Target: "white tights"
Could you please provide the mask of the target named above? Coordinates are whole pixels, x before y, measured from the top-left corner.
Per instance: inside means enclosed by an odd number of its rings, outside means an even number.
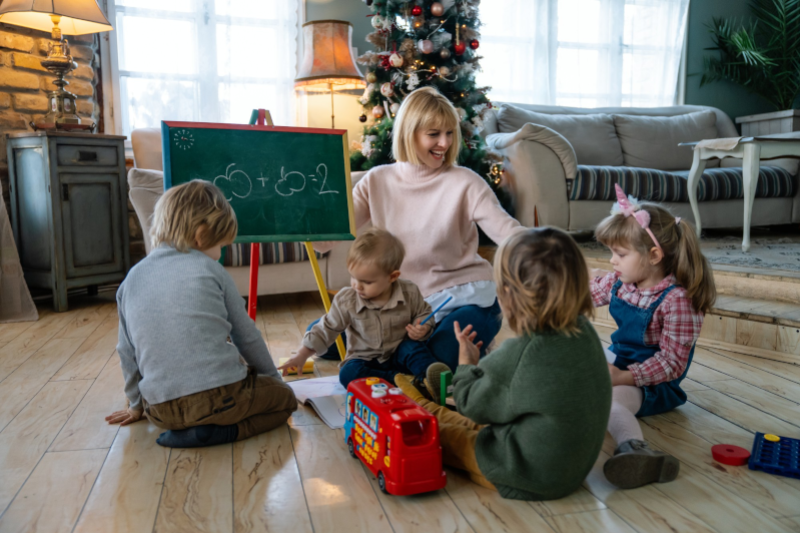
[[[641,407],[643,400],[643,392],[639,387],[622,385],[612,387],[612,403],[608,427],[609,432],[617,444],[624,442],[631,439],[644,440],[642,431],[638,421],[635,416]],[[606,359],[612,365],[617,355],[605,348]]]

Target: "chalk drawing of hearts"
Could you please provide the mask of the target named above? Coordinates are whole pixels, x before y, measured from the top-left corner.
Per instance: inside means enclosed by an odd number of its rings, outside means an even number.
[[[281,179],[275,184],[275,189],[278,194],[285,197],[291,196],[296,192],[300,192],[304,190],[306,186],[306,179],[305,175],[297,171],[292,171],[285,173],[283,166],[281,169]]]
[[[231,201],[234,196],[241,199],[248,197],[252,191],[252,183],[250,178],[244,171],[238,170],[231,171],[231,168],[235,166],[235,163],[231,163],[226,169],[225,175],[220,175],[214,178],[213,184],[222,190],[227,200]]]

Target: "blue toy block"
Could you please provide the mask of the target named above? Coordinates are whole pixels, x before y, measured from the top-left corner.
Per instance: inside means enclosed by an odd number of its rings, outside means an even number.
[[[773,442],[764,438],[765,434],[760,432],[756,434],[748,466],[752,470],[761,470],[770,474],[800,479],[800,440],[780,436],[779,442]]]

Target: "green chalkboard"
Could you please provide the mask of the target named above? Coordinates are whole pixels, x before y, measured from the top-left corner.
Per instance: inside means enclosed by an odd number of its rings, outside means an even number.
[[[222,189],[237,215],[239,231],[236,242],[289,242],[335,240],[353,240],[355,233],[350,172],[346,130],[183,122],[162,122],[162,135],[165,189],[196,179],[210,181]]]

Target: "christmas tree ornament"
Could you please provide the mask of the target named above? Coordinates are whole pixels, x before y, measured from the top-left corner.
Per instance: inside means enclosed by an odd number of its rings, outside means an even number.
[[[368,72],[366,75],[366,81],[369,83],[374,83],[377,81],[377,77],[375,73],[373,72]]]
[[[413,16],[418,16],[422,14],[422,8],[418,5],[414,5],[411,10],[412,17]]]
[[[372,111],[373,117],[378,118],[379,118],[383,117],[385,113],[383,107],[379,105],[377,105],[373,107]]]
[[[392,85],[390,82],[386,82],[381,85],[380,91],[383,96],[387,98],[388,98],[394,95],[394,90]]]
[[[435,2],[431,4],[431,14],[434,16],[438,17],[443,15],[444,11],[444,6],[439,2]]]
[[[398,112],[400,108],[400,104],[395,102],[396,103],[392,103],[390,107],[391,112],[393,115],[397,113]]]
[[[451,53],[449,49],[447,48],[442,48],[440,52],[440,57],[443,59],[448,59],[451,55]]]
[[[417,43],[419,51],[425,54],[429,54],[433,52],[433,43],[429,40],[425,39],[421,40]]]
[[[371,22],[372,26],[376,29],[379,30],[383,29],[383,18],[378,15],[376,15],[372,17]]]
[[[463,55],[466,49],[466,47],[465,43],[461,42],[456,42],[454,46],[454,51],[457,56],[459,56]]]
[[[412,26],[416,29],[417,29],[423,26],[425,21],[423,17],[421,16],[417,16],[412,19]]]
[[[450,68],[446,66],[442,66],[437,70],[439,70],[439,74],[444,77],[447,77],[451,72]]]
[[[389,58],[389,62],[391,66],[395,68],[399,68],[403,66],[404,62],[403,58],[401,55],[396,52],[393,52]]]
[[[472,39],[469,44],[471,49],[475,50],[479,48],[479,41],[476,39]]]
[[[364,0],[364,1],[367,7],[372,6],[373,2],[373,0]]]
[[[359,121],[363,123],[365,123],[367,120],[367,116],[364,114],[363,114],[359,116]]]

